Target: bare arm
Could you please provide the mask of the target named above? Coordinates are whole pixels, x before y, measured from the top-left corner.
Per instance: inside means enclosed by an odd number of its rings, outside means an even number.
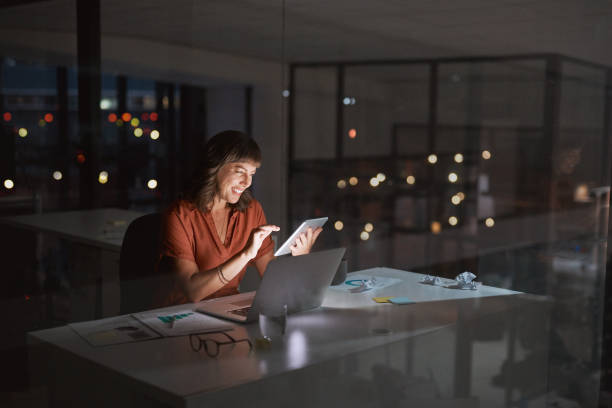
[[[189,301],[196,302],[214,293],[224,286],[238,274],[246,265],[250,259],[245,251],[241,251],[235,256],[217,267],[207,270],[200,271],[196,263],[190,260],[168,257],[164,257],[161,261],[160,268],[164,268],[172,274],[178,287],[185,295]]]
[[[254,229],[248,242],[244,249],[226,261],[212,269],[200,271],[196,263],[190,260],[167,257],[161,258],[160,267],[171,273],[175,278],[178,286],[183,292],[189,301],[196,302],[201,300],[214,293],[221,288],[238,275],[251,259],[255,257],[264,240],[271,232],[280,230],[277,226],[271,225],[263,225]]]

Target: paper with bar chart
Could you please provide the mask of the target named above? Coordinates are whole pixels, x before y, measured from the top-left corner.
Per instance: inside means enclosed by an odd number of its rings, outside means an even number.
[[[192,310],[181,310],[172,312],[165,311],[137,313],[132,315],[138,320],[156,332],[165,337],[180,336],[196,333],[203,333],[207,332],[232,330],[233,325],[229,322],[199,313]]]

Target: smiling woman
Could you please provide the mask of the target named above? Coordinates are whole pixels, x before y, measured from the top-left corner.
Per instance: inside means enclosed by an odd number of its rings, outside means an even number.
[[[253,197],[249,189],[254,175],[261,162],[261,152],[255,141],[243,133],[236,131],[224,131],[211,138],[204,147],[199,165],[195,172],[183,198],[175,202],[165,213],[159,265],[159,272],[172,275],[174,284],[162,295],[164,299],[161,303],[165,305],[199,301],[203,299],[238,294],[238,285],[244,276],[247,265],[254,265],[262,276],[273,257],[273,243],[269,235],[280,228],[276,226],[268,224],[261,205]],[[320,232],[321,228],[304,235],[292,250],[293,255],[301,255],[309,252]]]

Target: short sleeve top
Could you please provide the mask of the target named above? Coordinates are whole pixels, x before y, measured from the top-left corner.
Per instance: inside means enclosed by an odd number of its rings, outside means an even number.
[[[184,200],[179,200],[172,204],[165,213],[160,251],[160,258],[165,256],[189,260],[196,263],[200,271],[212,269],[224,263],[245,248],[250,237],[252,230],[261,225],[267,224],[266,218],[259,202],[253,199],[247,208],[243,211],[232,209],[229,216],[225,243],[221,242],[210,211],[202,212],[191,202]],[[238,293],[238,286],[246,271],[246,266],[233,279],[217,291],[207,297],[207,299],[230,295]],[[176,288],[172,288],[164,304],[180,304],[188,302],[187,296]],[[264,241],[256,256],[247,266],[264,255],[273,250],[273,241],[269,235]]]

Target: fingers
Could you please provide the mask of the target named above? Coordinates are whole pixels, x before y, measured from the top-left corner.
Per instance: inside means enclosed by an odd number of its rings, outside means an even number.
[[[314,243],[320,234],[323,230],[322,227],[318,227],[313,233],[313,245]]]
[[[312,228],[309,227],[306,232],[306,237],[305,237],[308,243],[310,243],[312,239],[313,233],[313,232]]]
[[[278,226],[274,225],[261,225],[257,227],[252,231],[252,237],[253,239],[262,240],[264,239],[273,232],[281,230]]]
[[[245,254],[249,256],[251,260],[254,256],[255,257],[261,246],[263,242],[272,232],[281,230],[278,226],[269,224],[270,225],[261,225],[253,229],[251,233],[250,237],[245,248]]]
[[[304,247],[308,245],[308,242],[307,233],[301,233],[296,240],[296,244],[299,244],[300,247]]]
[[[257,228],[257,229],[272,232],[278,231],[281,229],[278,226],[270,224],[271,225],[262,225],[258,227]]]
[[[305,239],[306,237],[306,244],[310,250],[311,246],[312,247],[322,230],[322,229],[323,228],[319,227],[314,230],[313,231],[310,227],[308,230]]]
[[[293,256],[308,254],[323,229],[319,227],[315,229],[309,228],[303,233],[299,235],[296,239],[294,243],[290,248]]]
[[[269,231],[256,231],[254,234],[255,238],[262,240],[268,236],[271,232]]]
[[[272,233],[273,232],[279,231],[280,229],[278,226],[274,225],[263,225],[258,227],[257,226],[256,233],[261,234],[265,237]]]
[[[306,232],[301,234],[296,240],[296,244],[310,249],[322,231],[322,227],[319,227],[314,230],[309,227]]]
[[[304,247],[298,245],[296,240],[296,243],[290,247],[290,251],[291,249],[292,256],[296,256],[303,255],[307,253]]]
[[[292,252],[292,255],[301,255],[309,253],[312,245],[314,233],[312,229],[308,227],[307,231],[299,235],[296,239],[294,243],[290,248]]]
[[[272,231],[268,230],[258,230],[254,232],[254,236],[258,241],[262,241],[271,234]]]
[[[307,253],[307,243],[305,239],[305,234],[303,233],[298,236],[295,241],[293,245],[291,245],[290,249],[292,253],[293,256],[302,255]]]

